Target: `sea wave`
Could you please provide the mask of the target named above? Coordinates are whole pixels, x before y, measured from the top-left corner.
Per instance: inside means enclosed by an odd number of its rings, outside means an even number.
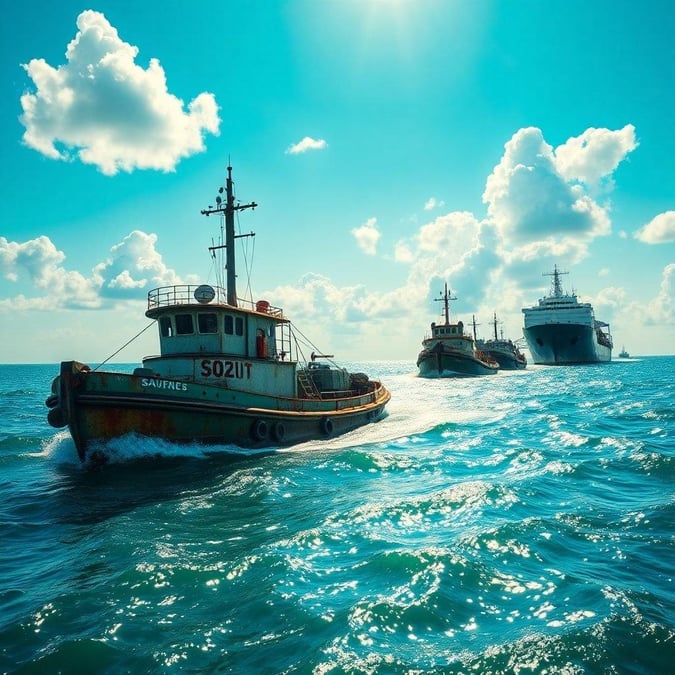
[[[258,457],[232,455],[235,448],[180,445],[131,436],[108,444],[109,463],[97,468],[81,464],[67,430],[55,431],[46,424],[44,400],[55,367],[7,371],[0,397],[13,417],[0,432],[0,538],[0,672],[71,672],[78,663],[97,672],[267,672],[354,673],[668,672],[675,654],[673,599],[674,445],[675,359],[644,359],[598,367],[543,368],[462,381],[422,380],[409,362],[359,364],[352,369],[378,373],[393,394],[385,419],[344,436]]]

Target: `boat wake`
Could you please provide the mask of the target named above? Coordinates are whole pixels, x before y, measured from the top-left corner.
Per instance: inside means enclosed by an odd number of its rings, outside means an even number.
[[[267,454],[274,449],[246,450],[234,445],[206,446],[197,442],[184,444],[130,434],[97,445],[92,449],[91,458],[83,464],[79,460],[74,442],[67,431],[60,431],[44,445],[44,455],[58,465],[72,465],[81,466],[86,469],[98,468],[104,465],[119,465],[137,461],[185,459],[189,460],[210,459],[215,456],[248,457]]]
[[[51,438],[43,441],[41,455],[52,462],[59,465],[79,465],[80,463],[74,443],[67,429],[56,432]]]
[[[403,375],[388,377],[385,384],[392,394],[385,416],[374,424],[370,424],[343,435],[328,440],[307,442],[288,448],[284,452],[303,452],[320,448],[329,450],[388,444],[398,440],[420,435],[440,426],[468,424],[478,425],[498,422],[506,413],[492,406],[477,406],[473,397],[473,387],[479,385],[476,378],[462,378],[462,390],[457,390],[448,379],[419,378],[415,372]]]

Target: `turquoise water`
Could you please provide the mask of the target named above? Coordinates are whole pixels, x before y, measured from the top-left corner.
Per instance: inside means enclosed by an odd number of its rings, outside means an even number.
[[[221,448],[211,452],[140,439],[126,439],[109,447],[113,462],[99,471],[83,470],[67,433],[47,426],[44,402],[57,366],[0,366],[0,617],[0,673],[672,673],[675,656],[675,357],[647,357],[594,366],[539,368],[470,380],[421,380],[411,361],[348,364],[382,379],[394,394],[385,420],[344,437],[263,457],[230,459]]]

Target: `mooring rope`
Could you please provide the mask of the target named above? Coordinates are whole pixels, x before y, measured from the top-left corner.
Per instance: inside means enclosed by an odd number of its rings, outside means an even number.
[[[98,370],[101,366],[105,365],[109,360],[115,356],[143,333],[151,326],[156,322],[154,320],[151,322],[136,335],[121,347],[93,369],[94,371]]]

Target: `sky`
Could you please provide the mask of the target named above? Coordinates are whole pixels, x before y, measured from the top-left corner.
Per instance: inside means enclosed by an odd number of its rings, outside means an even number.
[[[346,361],[415,360],[431,322],[439,319],[444,283],[452,290],[451,319],[478,323],[478,337],[489,337],[494,312],[505,337],[522,339],[523,309],[548,293],[553,265],[566,272],[562,287],[594,305],[596,318],[610,323],[617,354],[622,346],[635,355],[675,354],[675,4],[670,0],[214,0],[174,1],[103,0],[92,3],[0,0],[0,134],[0,363],[137,362],[159,350],[156,329],[145,316],[148,291],[161,286],[217,282],[207,249],[219,234],[219,218],[199,215],[214,201],[231,163],[237,199],[259,207],[238,213],[237,229],[257,236],[238,239],[238,294],[276,304],[321,351]]]

